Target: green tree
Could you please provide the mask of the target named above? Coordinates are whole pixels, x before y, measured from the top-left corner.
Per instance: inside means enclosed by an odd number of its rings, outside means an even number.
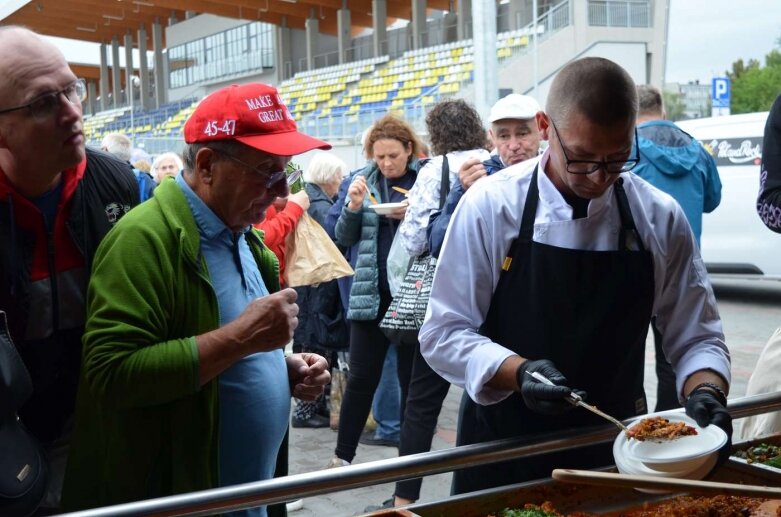
[[[732,70],[726,72],[731,81],[731,113],[736,114],[763,111],[769,110],[774,100],[781,92],[781,50],[773,49],[765,57],[765,64],[764,68],[757,60],[749,60],[748,64],[744,64],[742,59],[735,61],[732,66]],[[776,42],[781,49],[781,37]]]

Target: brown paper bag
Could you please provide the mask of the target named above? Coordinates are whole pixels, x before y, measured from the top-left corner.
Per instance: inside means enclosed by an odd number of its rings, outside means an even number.
[[[354,274],[353,270],[342,254],[322,227],[305,212],[298,223],[294,232],[289,235],[286,242],[284,278],[287,286],[292,287],[314,285]]]

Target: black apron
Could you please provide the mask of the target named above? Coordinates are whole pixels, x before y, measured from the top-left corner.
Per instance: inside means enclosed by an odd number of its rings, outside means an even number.
[[[481,334],[528,359],[549,359],[567,378],[570,386],[587,391],[587,402],[620,419],[646,413],[646,404],[643,386],[645,343],[652,311],[654,283],[651,255],[644,248],[637,233],[621,178],[613,185],[621,219],[621,230],[617,236],[617,251],[574,250],[533,242],[532,237],[539,196],[535,169],[526,199],[519,235],[513,242],[498,283]],[[498,403],[486,406],[475,404],[465,392],[460,411],[457,446],[512,437],[525,437],[534,442],[550,440],[556,432],[605,424],[604,420],[581,408],[574,408],[563,416],[542,416],[527,409],[519,392]],[[612,464],[612,443],[461,470],[454,473],[453,493],[461,493],[547,477],[554,468],[592,468]],[[628,237],[635,247],[632,251],[627,244]]]

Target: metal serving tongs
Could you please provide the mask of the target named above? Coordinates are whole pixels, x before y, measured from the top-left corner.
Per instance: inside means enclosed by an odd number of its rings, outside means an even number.
[[[585,403],[577,393],[572,392],[566,399],[569,402],[574,405],[579,406],[590,411],[599,416],[609,421],[625,432],[629,429],[619,420],[603,412],[594,406]],[[537,372],[530,372],[527,370],[524,372],[538,381],[548,385],[556,385],[543,375]]]

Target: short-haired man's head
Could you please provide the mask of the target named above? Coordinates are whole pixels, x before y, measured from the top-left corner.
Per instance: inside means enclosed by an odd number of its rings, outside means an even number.
[[[422,148],[421,143],[414,130],[406,121],[392,114],[387,114],[376,121],[371,128],[365,142],[365,147],[366,155],[370,157],[373,156],[374,145],[377,141],[387,139],[396,140],[401,143],[404,148],[411,151],[410,159],[420,155]]]
[[[434,155],[444,155],[450,152],[483,148],[486,137],[486,133],[479,115],[476,110],[462,99],[449,99],[437,103],[427,114],[426,123],[429,134],[430,145]]]
[[[547,98],[546,111],[559,129],[566,127],[573,118],[579,115],[600,126],[610,126],[618,124],[634,124],[637,113],[637,93],[634,81],[624,68],[610,60],[596,57],[587,57],[570,62],[558,73],[553,82]]]
[[[498,100],[491,108],[489,115],[491,127],[489,132],[494,149],[504,166],[511,166],[537,156],[539,152],[540,135],[537,124],[536,115],[541,109],[538,102],[531,96],[512,93]]]
[[[319,152],[314,155],[304,171],[303,176],[305,182],[315,184],[320,186],[332,184],[336,182],[340,182],[348,172],[346,163],[337,156],[328,152]]]
[[[664,110],[663,97],[660,91],[656,87],[649,85],[637,85],[638,103],[638,117],[645,116],[651,116],[664,117]]]
[[[103,139],[101,145],[101,149],[123,161],[129,161],[132,154],[132,142],[129,137],[121,133],[108,133]]]

